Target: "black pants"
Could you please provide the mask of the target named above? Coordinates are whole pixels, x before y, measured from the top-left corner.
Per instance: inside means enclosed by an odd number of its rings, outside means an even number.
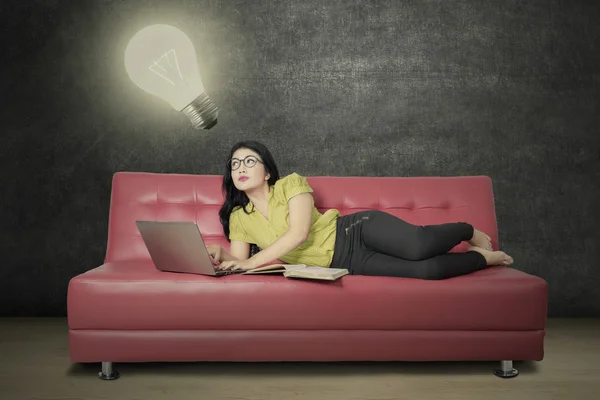
[[[472,238],[474,229],[469,223],[460,222],[421,226],[410,224],[403,220],[388,213],[377,210],[369,210],[338,217],[336,239],[333,261],[330,266],[336,268],[346,268],[354,275],[389,276],[435,280],[449,278],[467,274],[487,267],[486,259],[479,252],[471,251],[463,253],[447,253],[455,246]]]

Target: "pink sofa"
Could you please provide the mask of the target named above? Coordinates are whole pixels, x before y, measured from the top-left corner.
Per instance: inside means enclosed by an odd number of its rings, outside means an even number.
[[[71,279],[68,289],[69,356],[74,363],[102,362],[101,379],[115,379],[120,375],[113,368],[113,362],[208,361],[424,361],[497,360],[501,363],[493,372],[500,377],[513,377],[519,372],[513,368],[513,360],[543,360],[548,288],[544,280],[521,271],[518,256],[513,267],[492,267],[465,276],[436,281],[386,277],[349,276],[327,283],[264,275],[212,277],[159,272],[155,269],[134,222],[138,219],[197,221],[207,244],[218,243],[228,249],[218,217],[218,210],[222,202],[221,176],[139,173],[120,172],[114,175],[110,207],[107,251],[103,264]],[[308,177],[318,210],[334,208],[345,214],[367,209],[380,209],[420,225],[457,221],[469,222],[492,237],[494,249],[499,247],[492,180],[484,176],[452,177],[316,177]],[[464,243],[451,251],[465,251]]]

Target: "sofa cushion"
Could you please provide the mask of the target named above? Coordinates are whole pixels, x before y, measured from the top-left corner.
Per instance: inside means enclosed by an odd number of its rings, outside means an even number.
[[[236,275],[213,277],[157,271],[150,261],[119,261],[110,262],[73,278],[69,284],[68,311],[70,329],[162,330],[400,330],[541,330],[545,328],[547,301],[547,284],[542,279],[509,267],[491,267],[471,274],[439,281],[386,277],[346,276],[334,282],[326,282],[288,279],[280,275]]]

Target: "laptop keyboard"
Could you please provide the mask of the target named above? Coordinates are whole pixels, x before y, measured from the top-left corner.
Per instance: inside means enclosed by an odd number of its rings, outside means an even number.
[[[219,276],[232,274],[244,272],[245,271],[237,270],[220,270],[216,272],[216,275]]]

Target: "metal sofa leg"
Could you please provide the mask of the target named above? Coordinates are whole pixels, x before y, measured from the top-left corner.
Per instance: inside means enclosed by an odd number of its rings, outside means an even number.
[[[495,375],[504,378],[509,378],[517,376],[519,372],[518,371],[517,369],[513,368],[513,364],[512,360],[502,360],[501,363],[501,368],[497,369],[494,369],[493,371]]]
[[[114,380],[120,377],[119,371],[113,370],[113,363],[111,362],[102,362],[102,371],[98,373],[99,378],[103,380]]]

